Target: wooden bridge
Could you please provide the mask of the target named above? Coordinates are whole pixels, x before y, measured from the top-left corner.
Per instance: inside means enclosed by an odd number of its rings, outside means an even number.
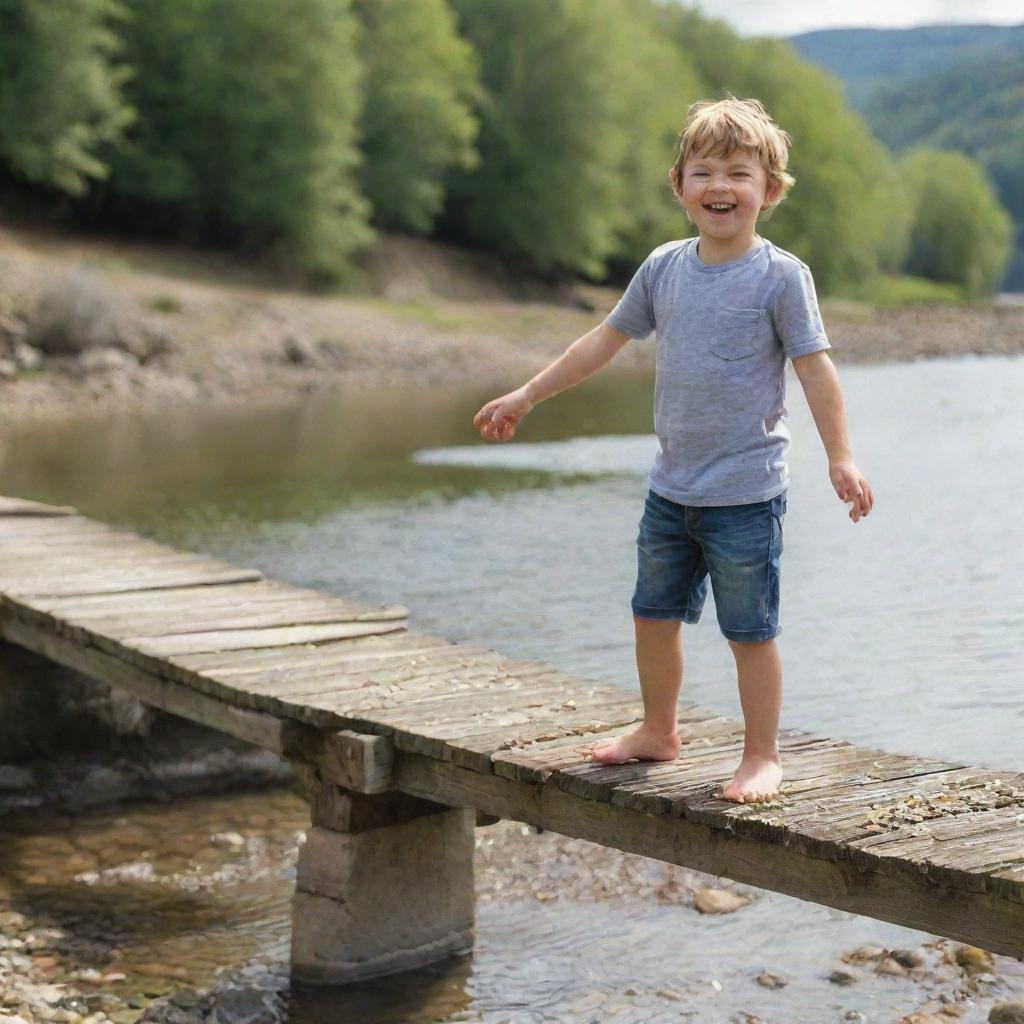
[[[744,806],[715,797],[742,752],[743,724],[688,703],[680,707],[683,748],[676,762],[603,765],[585,759],[581,747],[642,719],[640,699],[612,686],[579,680],[542,663],[510,660],[498,653],[412,632],[400,607],[374,607],[265,579],[260,573],[174,549],[57,507],[0,497],[0,637],[134,695],[145,703],[221,730],[289,758],[308,789],[313,823],[300,853],[293,917],[292,968],[296,979],[337,983],[403,970],[473,949],[473,828],[505,817],[847,911],[939,934],[1024,959],[1024,773],[891,753],[791,729],[779,736],[786,775],[780,800]]]

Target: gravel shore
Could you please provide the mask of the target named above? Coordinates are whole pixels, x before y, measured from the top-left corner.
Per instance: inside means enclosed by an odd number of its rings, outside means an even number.
[[[163,258],[163,267],[149,249],[1,232],[0,244],[0,331],[14,337],[39,314],[40,296],[63,275],[84,268],[116,301],[119,314],[162,343],[150,357],[84,358],[70,354],[48,356],[41,365],[0,378],[0,421],[16,422],[94,412],[101,414],[160,410],[176,406],[247,403],[286,399],[345,381],[369,388],[416,382],[425,386],[461,381],[487,387],[513,387],[542,368],[604,317],[619,298],[620,289],[582,285],[554,289],[537,283],[504,281],[493,267],[478,268],[472,255],[419,240],[395,238],[386,241],[368,264],[358,294],[319,296],[213,272],[194,257]],[[936,306],[882,307],[826,299],[821,305],[837,365],[971,355],[1024,353],[1024,306],[1009,301],[966,307]],[[652,366],[653,345],[627,344],[612,365],[634,369]]]

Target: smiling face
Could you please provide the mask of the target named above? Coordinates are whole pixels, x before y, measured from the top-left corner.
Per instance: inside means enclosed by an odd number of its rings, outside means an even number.
[[[681,184],[673,166],[670,176],[674,191],[702,235],[723,243],[753,239],[758,216],[770,204],[778,190],[777,184],[769,190],[766,173],[753,149],[741,146],[727,156],[702,153],[687,160],[683,168]]]

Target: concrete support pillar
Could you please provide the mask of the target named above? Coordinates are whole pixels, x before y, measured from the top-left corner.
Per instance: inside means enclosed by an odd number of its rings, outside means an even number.
[[[475,812],[472,808],[453,808],[396,792],[368,794],[349,791],[306,770],[304,780],[311,802],[313,822],[300,851],[293,907],[291,966],[294,980],[326,984],[341,984],[420,967],[448,957],[471,953],[474,942],[474,889],[473,868]]]

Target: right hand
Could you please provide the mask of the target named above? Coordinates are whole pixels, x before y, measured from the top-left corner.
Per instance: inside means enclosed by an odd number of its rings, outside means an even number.
[[[514,437],[518,425],[535,405],[527,396],[525,388],[520,388],[514,391],[486,403],[473,418],[473,425],[479,428],[481,436],[484,440],[506,441]]]

